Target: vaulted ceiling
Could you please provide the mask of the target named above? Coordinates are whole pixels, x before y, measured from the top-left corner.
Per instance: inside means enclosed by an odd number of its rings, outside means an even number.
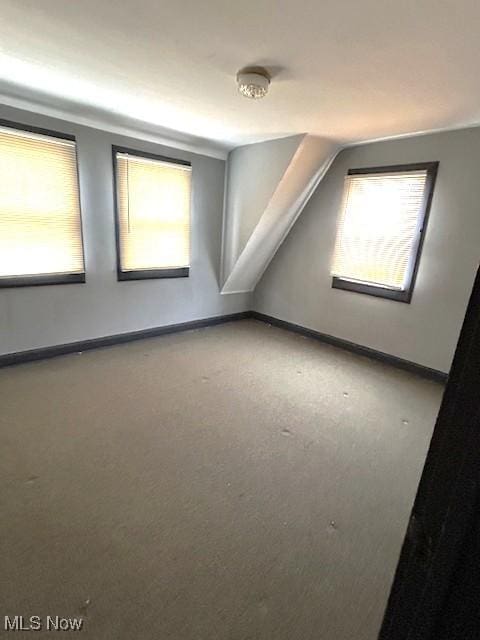
[[[146,129],[172,131],[219,151],[248,143],[306,132],[343,143],[478,123],[480,119],[480,75],[477,70],[480,51],[480,3],[476,0],[275,0],[71,0],[0,0],[0,91],[7,102],[35,101],[45,108],[56,108],[79,118],[98,120],[112,119]],[[253,64],[265,65],[273,75],[271,91],[263,101],[249,101],[236,93],[235,74],[240,67]]]

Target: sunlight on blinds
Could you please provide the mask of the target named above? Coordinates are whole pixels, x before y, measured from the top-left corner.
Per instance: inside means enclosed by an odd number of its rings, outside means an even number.
[[[75,142],[3,127],[0,130],[0,279],[41,274],[82,274],[84,269]]]
[[[355,174],[346,176],[343,199],[337,231],[337,235],[331,274],[340,278],[377,285],[396,290],[403,290],[407,287],[410,275],[412,258],[418,242],[427,176],[427,170],[387,173]]]
[[[191,188],[191,167],[118,152],[116,157],[117,161],[117,187],[119,231],[121,266],[121,271],[148,270],[181,267],[188,267],[190,263],[190,210]]]

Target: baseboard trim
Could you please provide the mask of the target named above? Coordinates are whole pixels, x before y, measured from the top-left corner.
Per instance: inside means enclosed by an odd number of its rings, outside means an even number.
[[[0,355],[0,367],[15,365],[75,353],[129,342],[174,333],[212,326],[251,317],[250,311],[245,311],[226,315],[216,316],[207,318],[131,332],[84,340],[65,344]]]
[[[326,334],[280,319],[255,311],[250,311],[250,317],[267,323],[320,341],[356,354],[365,356],[393,366],[400,369],[414,373],[424,378],[445,384],[448,378],[448,374],[386,353]]]
[[[125,333],[106,336],[69,343],[0,355],[0,368],[89,350],[121,344],[133,341],[222,324],[228,322],[251,318],[303,335],[351,352],[368,357],[416,374],[424,378],[443,383],[447,380],[448,374],[395,356],[311,329],[252,310],[212,317]]]

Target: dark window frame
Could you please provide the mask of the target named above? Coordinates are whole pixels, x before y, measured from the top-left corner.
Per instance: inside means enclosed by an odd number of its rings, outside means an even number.
[[[62,140],[67,140],[75,143],[75,152],[78,192],[78,198],[80,222],[80,232],[82,249],[83,271],[79,273],[74,273],[64,272],[56,273],[24,275],[0,277],[0,288],[15,288],[20,287],[43,286],[86,283],[86,270],[82,210],[80,191],[80,182],[77,141],[74,135],[45,128],[25,124],[3,119],[0,119],[0,127],[41,135]]]
[[[415,163],[386,166],[380,166],[352,169],[348,170],[347,175],[366,175],[380,173],[390,173],[426,170],[427,173],[424,196],[419,218],[421,226],[411,275],[408,285],[404,290],[395,290],[384,287],[342,278],[334,275],[332,281],[332,288],[344,290],[383,298],[406,303],[411,303],[421,256],[434,190],[439,164],[438,160],[431,162]]]
[[[116,246],[117,281],[125,281],[151,279],[161,279],[184,278],[189,277],[191,267],[160,268],[126,270],[122,270],[121,257],[120,230],[118,199],[117,158],[117,154],[121,153],[162,162],[192,167],[192,163],[186,160],[178,159],[116,145],[112,145],[113,179],[114,203],[114,215]]]

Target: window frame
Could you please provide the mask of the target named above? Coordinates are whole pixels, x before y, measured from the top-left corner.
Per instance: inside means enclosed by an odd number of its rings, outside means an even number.
[[[119,218],[118,195],[117,162],[117,154],[122,153],[152,160],[157,160],[161,162],[185,166],[192,167],[192,163],[186,160],[169,157],[149,152],[136,150],[122,146],[112,145],[113,177],[114,205],[114,217],[115,227],[116,249],[117,281],[126,281],[150,279],[161,279],[184,278],[189,277],[190,273],[190,266],[186,267],[139,269],[124,271],[123,272],[121,262],[120,223]],[[191,206],[190,208],[190,217],[191,215]]]
[[[403,290],[395,290],[380,286],[363,282],[357,282],[336,276],[332,277],[332,288],[384,298],[409,304],[412,298],[421,256],[434,190],[439,165],[438,161],[425,162],[349,169],[346,175],[365,175],[381,173],[390,173],[426,170],[427,174],[426,178],[424,196],[418,220],[420,225],[419,238],[412,250],[416,252],[408,286]]]
[[[32,125],[28,125],[0,118],[0,127],[41,135],[62,140],[70,141],[75,143],[75,153],[77,180],[81,246],[82,248],[83,271],[79,273],[65,273],[61,272],[57,273],[42,274],[22,275],[0,278],[0,289],[6,288],[74,284],[82,284],[86,283],[86,268],[82,210],[81,201],[79,168],[77,143],[75,135]]]

